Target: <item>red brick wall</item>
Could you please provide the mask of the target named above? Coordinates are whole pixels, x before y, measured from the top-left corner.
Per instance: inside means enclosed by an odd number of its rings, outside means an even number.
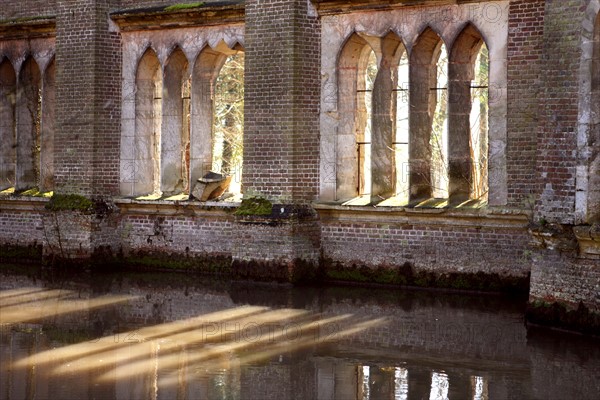
[[[579,73],[581,53],[581,30],[585,7],[581,0],[547,0],[546,4],[544,30],[544,61],[542,65],[543,89],[539,98],[541,106],[539,117],[537,165],[537,191],[539,196],[537,206],[538,217],[552,222],[573,223],[574,217],[577,137],[577,126],[579,99]]]
[[[33,1],[19,0],[2,0],[0,3],[0,20],[41,16],[51,16],[56,14],[56,0]]]
[[[118,4],[118,1],[99,2],[94,0],[79,0],[67,3],[60,3],[57,20],[57,91],[56,102],[61,105],[57,109],[57,116],[55,168],[57,192],[75,192],[87,195],[113,195],[118,193],[120,126],[120,88],[121,74],[120,69],[121,59],[119,38],[117,34],[108,32],[108,24],[107,13],[111,4]]]
[[[320,82],[319,38],[320,34],[318,19],[307,15],[307,2],[303,0],[252,0],[246,2],[246,44],[244,166],[243,184],[246,193],[258,193],[274,199],[308,201],[315,199],[318,191],[319,114]]]
[[[540,70],[543,62],[542,57],[544,25],[544,10],[545,0],[515,0],[510,3],[508,50],[508,75],[507,166],[508,200],[510,206],[529,206],[525,203],[531,202],[536,180],[536,161],[538,114],[540,103],[539,98],[542,94]]]

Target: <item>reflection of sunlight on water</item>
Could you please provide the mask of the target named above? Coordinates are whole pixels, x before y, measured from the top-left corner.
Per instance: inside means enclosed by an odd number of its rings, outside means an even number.
[[[448,396],[449,384],[448,375],[444,373],[433,372],[431,376],[431,385],[430,400],[448,400]]]
[[[143,393],[146,398],[159,398],[159,389],[162,396],[189,392],[189,385],[201,385],[204,391],[218,397],[231,397],[232,387],[240,387],[240,369],[244,366],[276,359],[282,360],[282,355],[330,342],[380,326],[386,322],[385,318],[364,319],[348,314],[327,316],[301,309],[276,309],[254,306],[241,306],[176,321],[154,325],[57,348],[38,350],[40,346],[36,343],[24,357],[17,357],[8,368],[27,374],[36,371],[36,379],[63,380],[78,377],[98,385],[114,383],[122,397],[135,397]],[[65,290],[24,289],[2,292],[2,324],[14,324],[32,321],[124,303],[137,297],[122,295],[112,295],[79,300],[77,292]]]
[[[30,322],[47,318],[55,317],[71,313],[85,311],[126,302],[135,299],[135,296],[123,295],[110,295],[87,299],[79,299],[76,292],[69,290],[40,290],[37,288],[24,288],[17,292],[1,293],[4,295],[0,299],[0,324],[10,324]]]

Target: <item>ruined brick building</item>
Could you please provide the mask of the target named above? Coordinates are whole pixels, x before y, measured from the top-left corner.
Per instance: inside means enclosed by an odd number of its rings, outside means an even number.
[[[291,281],[307,278],[494,290],[526,285],[533,311],[540,302],[556,303],[592,322],[600,312],[600,0],[433,0],[429,1],[291,0],[210,1],[186,4],[154,0],[2,0],[0,11],[0,116],[1,154],[0,240],[3,260],[38,251],[40,257],[103,260],[195,268],[242,277]],[[234,72],[233,62],[243,66],[236,92],[243,91],[243,120],[224,123],[237,126],[236,147],[216,133],[217,85]],[[196,181],[212,169],[232,175],[231,195],[241,192],[248,203],[240,205],[238,196],[202,202],[188,199]]]

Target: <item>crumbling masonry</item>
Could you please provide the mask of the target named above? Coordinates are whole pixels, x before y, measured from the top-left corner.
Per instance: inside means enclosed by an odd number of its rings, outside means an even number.
[[[0,12],[0,258],[5,261],[28,257],[105,265],[110,262],[193,269],[236,277],[279,281],[334,280],[486,290],[529,289],[531,321],[583,328],[600,322],[600,0],[512,0],[488,1],[237,0],[179,4],[173,1],[101,0],[37,1],[3,0]],[[237,186],[218,198],[202,202],[190,196],[196,182],[210,171],[226,173]],[[235,108],[241,113],[219,123],[234,134],[231,139],[218,132],[216,111]],[[227,79],[235,81],[238,101],[216,93]]]

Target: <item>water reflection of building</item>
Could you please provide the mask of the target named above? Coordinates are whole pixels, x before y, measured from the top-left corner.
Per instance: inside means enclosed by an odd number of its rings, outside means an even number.
[[[35,287],[36,293],[5,295],[11,291],[0,291],[2,314],[0,398],[12,399],[23,398],[220,398],[243,399],[269,398],[334,399],[423,399],[554,398],[574,393],[584,400],[600,383],[596,371],[600,371],[599,349],[554,340],[528,340],[519,307],[507,306],[492,297],[468,298],[452,295],[420,293],[292,290],[260,287],[245,291],[238,288],[185,287],[141,284],[126,278],[106,285],[106,289],[96,293],[82,283],[62,284],[61,297],[48,295],[54,288],[20,278],[19,285]],[[11,277],[4,275],[0,289],[10,289]],[[35,315],[35,309],[45,311],[43,316]],[[102,299],[102,306],[93,308]]]

